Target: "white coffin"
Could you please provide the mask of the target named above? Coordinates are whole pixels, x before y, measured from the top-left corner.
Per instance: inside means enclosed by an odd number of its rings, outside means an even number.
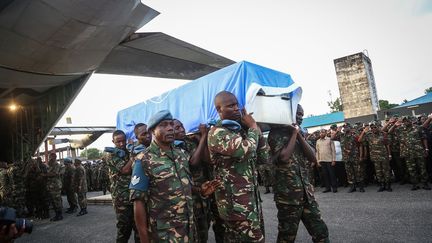
[[[291,101],[288,97],[279,95],[257,95],[252,103],[251,103],[247,112],[249,113],[253,112],[253,116],[256,121],[260,123],[273,124],[292,124],[295,120],[292,116],[292,108]]]

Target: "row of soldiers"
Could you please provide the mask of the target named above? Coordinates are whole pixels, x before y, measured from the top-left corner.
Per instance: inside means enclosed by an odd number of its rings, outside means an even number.
[[[62,165],[57,161],[55,152],[49,155],[49,161],[44,164],[40,157],[36,159],[23,162],[8,163],[0,162],[0,205],[15,208],[17,211],[17,217],[34,217],[40,219],[45,219],[50,218],[49,213],[50,206],[55,210],[55,215],[51,220],[55,221],[63,219],[61,193],[66,194],[68,202],[70,207],[65,211],[68,213],[73,213],[77,211],[79,204],[81,209],[79,216],[87,214],[85,193],[89,190],[102,190],[104,194],[109,190],[109,185],[108,168],[104,160],[92,165],[88,163],[81,164],[81,160],[73,161],[69,158],[64,159]]]
[[[322,133],[332,140],[340,142],[343,162],[336,163],[336,177],[342,185],[346,183],[350,186],[349,192],[353,192],[360,188],[360,191],[364,191],[364,186],[369,183],[379,183],[378,191],[392,191],[391,182],[398,182],[402,185],[406,183],[412,183],[411,190],[417,190],[421,187],[426,190],[430,190],[428,183],[432,170],[432,155],[430,151],[432,144],[432,131],[431,116],[422,115],[416,118],[407,116],[403,117],[394,116],[385,120],[383,123],[376,121],[367,124],[359,123],[352,125],[346,122],[343,126],[332,125],[329,130],[322,129],[306,135],[308,141],[314,148]],[[271,165],[265,165],[259,169],[262,180],[268,192],[273,180]],[[324,175],[318,167],[311,167],[309,175],[314,184],[324,186]],[[342,172],[337,170],[342,166]]]
[[[116,147],[105,150],[111,153],[107,162],[109,166],[113,204],[117,217],[117,242],[127,242],[133,230],[135,242],[207,242],[209,226],[213,226],[216,242],[265,242],[264,220],[258,187],[258,167],[262,164],[273,163],[275,167],[275,175],[274,190],[279,222],[278,242],[295,242],[299,222],[302,221],[315,242],[328,242],[328,228],[322,219],[314,194],[314,188],[306,175],[308,170],[308,161],[316,164],[316,159],[312,148],[306,141],[298,126],[302,123],[303,109],[298,105],[295,125],[274,126],[266,139],[253,117],[244,110],[239,108],[237,98],[230,92],[223,91],[215,96],[215,106],[221,120],[210,126],[200,125],[199,133],[187,136],[180,120],[173,119],[169,111],[161,111],[151,117],[147,125],[141,123],[136,125],[134,132],[139,143],[126,149],[126,134],[122,131],[118,130],[113,133],[113,142]]]

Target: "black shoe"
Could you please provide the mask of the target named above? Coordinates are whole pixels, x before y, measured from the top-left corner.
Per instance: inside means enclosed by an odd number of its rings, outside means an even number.
[[[413,184],[411,190],[414,191],[419,189],[420,187],[415,184]]]
[[[353,184],[352,183],[350,190],[349,188],[348,193],[351,193],[356,191],[356,186]]]
[[[427,182],[425,183],[424,183],[422,188],[425,190],[431,190],[431,189],[428,184]]]
[[[337,188],[333,188],[332,191],[333,193],[337,193]]]
[[[63,219],[63,216],[61,214],[57,214],[57,215],[50,219],[50,221],[58,221]]]
[[[327,189],[323,191],[322,192],[322,193],[326,193],[331,191],[331,189]]]
[[[85,209],[81,209],[80,212],[75,216],[80,216],[84,215],[88,213],[86,209],[84,208]]]
[[[360,187],[359,190],[361,192],[365,192],[365,189],[362,187]]]
[[[270,187],[266,187],[266,191],[263,193],[266,194],[271,193],[270,189],[268,188]]]
[[[77,208],[75,207],[71,208],[69,208],[64,212],[70,214],[77,212],[75,211],[77,211]]]
[[[386,188],[386,189],[388,192],[392,192],[391,183],[387,183]]]
[[[378,190],[377,191],[377,192],[381,192],[385,190],[386,189],[384,184],[382,184],[384,183],[380,184],[380,186]]]

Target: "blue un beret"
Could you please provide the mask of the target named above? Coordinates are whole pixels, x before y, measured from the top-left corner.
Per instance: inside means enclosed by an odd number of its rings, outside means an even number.
[[[156,127],[161,121],[166,120],[172,120],[173,118],[171,114],[168,110],[162,110],[155,114],[150,118],[147,126],[148,130],[150,130]]]

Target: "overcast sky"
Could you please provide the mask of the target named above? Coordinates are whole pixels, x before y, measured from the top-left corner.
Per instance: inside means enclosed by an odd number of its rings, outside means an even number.
[[[399,104],[405,99],[409,100],[423,95],[425,89],[432,85],[432,0],[326,0],[295,1],[291,0],[234,0],[205,1],[200,0],[176,1],[168,0],[151,0],[142,2],[162,13],[142,28],[139,32],[162,32],[238,62],[244,60],[290,74],[295,82],[303,88],[302,102],[306,116],[328,113],[329,90],[333,100],[339,95],[333,60],[338,58],[367,50],[372,63],[379,99],[384,99]],[[65,117],[72,117],[73,126],[115,125],[116,112],[183,84],[188,81],[109,75],[93,75],[57,126],[66,126]],[[105,135],[89,147],[111,146],[109,137]]]

